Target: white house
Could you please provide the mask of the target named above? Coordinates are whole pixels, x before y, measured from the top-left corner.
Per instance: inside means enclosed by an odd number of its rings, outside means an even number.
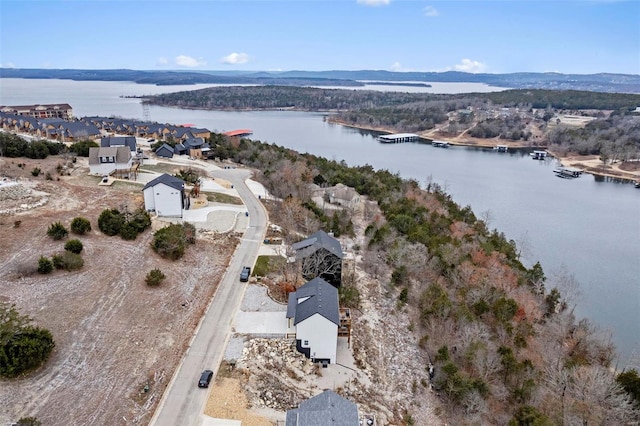
[[[158,216],[171,217],[182,217],[182,210],[185,204],[184,181],[168,174],[163,174],[146,184],[143,189],[145,208],[148,211],[155,211]]]
[[[95,175],[109,175],[116,170],[127,170],[131,169],[133,162],[129,148],[125,146],[119,146],[117,147],[93,147],[89,149],[89,162],[90,174]]]
[[[290,328],[295,328],[297,350],[313,361],[321,363],[325,366],[330,363],[335,363],[336,359],[338,332],[340,321],[339,314],[338,289],[321,278],[317,277],[303,285],[294,292],[289,294],[287,313]]]

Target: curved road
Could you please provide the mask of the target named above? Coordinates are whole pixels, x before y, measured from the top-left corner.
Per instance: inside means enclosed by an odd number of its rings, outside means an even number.
[[[241,169],[217,170],[208,169],[210,175],[228,180],[232,183],[247,207],[250,223],[228,266],[225,274],[191,341],[182,361],[167,388],[149,424],[159,426],[200,425],[205,404],[209,393],[207,389],[198,388],[197,383],[202,371],[206,369],[213,370],[215,378],[229,338],[232,321],[238,309],[247,284],[239,281],[240,269],[246,265],[254,267],[260,245],[264,238],[267,224],[267,214],[262,204],[246,185],[245,180],[250,177],[250,171]]]

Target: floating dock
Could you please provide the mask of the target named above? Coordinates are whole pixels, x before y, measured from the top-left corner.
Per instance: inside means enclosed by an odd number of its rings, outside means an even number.
[[[378,137],[378,141],[382,143],[397,143],[412,142],[416,142],[420,140],[420,136],[416,134],[408,133],[399,133],[395,134],[382,135]]]

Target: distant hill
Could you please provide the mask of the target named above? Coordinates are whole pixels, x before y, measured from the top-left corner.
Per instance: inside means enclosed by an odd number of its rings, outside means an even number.
[[[303,86],[363,86],[362,81],[407,82],[464,82],[483,83],[497,87],[563,90],[581,90],[603,92],[640,93],[640,75],[603,73],[595,74],[530,73],[492,74],[485,73],[475,74],[455,71],[439,72],[396,72],[381,70],[371,70],[349,71],[342,70],[320,71],[249,72],[235,71],[150,71],[119,69],[115,70],[34,69],[0,68],[0,78],[42,78],[100,81],[131,81],[142,84],[175,85],[208,83],[217,84],[247,84]]]

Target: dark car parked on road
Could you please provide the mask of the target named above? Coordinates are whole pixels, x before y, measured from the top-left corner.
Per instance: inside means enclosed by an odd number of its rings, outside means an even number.
[[[249,279],[251,272],[251,268],[247,266],[244,266],[242,270],[240,276],[240,281],[243,282],[247,282]]]
[[[209,385],[211,381],[213,374],[214,373],[210,370],[204,370],[201,375],[198,383],[198,387],[204,388],[208,388]]]

